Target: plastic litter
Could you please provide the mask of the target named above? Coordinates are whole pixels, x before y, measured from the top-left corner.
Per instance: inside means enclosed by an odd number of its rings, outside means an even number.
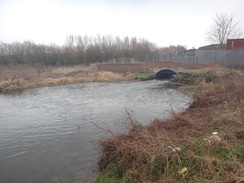
[[[204,140],[210,142],[208,143],[213,142],[217,142],[221,141],[221,139],[218,135],[218,132],[212,132],[212,136],[209,137],[204,139]]]
[[[178,171],[178,174],[182,174],[186,172],[187,170],[187,168],[186,167],[182,168],[182,169]]]
[[[168,148],[172,150],[172,152],[178,152],[182,150],[180,149],[182,148],[178,147],[167,146]]]

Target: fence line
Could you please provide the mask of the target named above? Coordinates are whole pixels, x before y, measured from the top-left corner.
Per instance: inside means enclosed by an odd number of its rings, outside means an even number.
[[[196,56],[182,55],[174,55],[170,56],[160,55],[148,55],[145,59],[144,61],[170,61],[183,62],[192,63],[196,63]]]
[[[207,63],[207,64],[211,63],[215,63],[220,64],[226,66],[244,66],[244,51],[242,50],[233,51],[229,50],[215,50],[217,51],[211,50],[196,50],[195,54],[197,58],[197,62],[200,63]]]
[[[226,66],[237,66],[244,67],[244,50],[238,50],[234,51],[230,50],[194,50],[193,54],[192,55],[188,55],[188,53],[182,53],[179,55],[163,56],[165,55],[148,55],[145,59],[145,61],[171,61],[182,62],[191,63],[210,64],[220,64]]]

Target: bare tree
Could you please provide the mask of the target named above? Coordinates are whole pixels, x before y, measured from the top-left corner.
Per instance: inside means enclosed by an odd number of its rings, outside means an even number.
[[[133,58],[139,61],[143,61],[146,56],[151,54],[155,54],[159,48],[154,44],[144,39],[138,39],[135,37],[131,38],[127,37],[124,38],[114,37],[110,35],[104,36],[97,35],[97,37],[79,36],[81,35],[69,35],[66,40],[65,45],[61,46],[62,47],[52,44],[48,45],[40,44],[36,44],[31,41],[9,43],[11,44],[0,42],[0,64],[35,64],[58,65],[90,64],[98,62],[109,61],[115,58]]]
[[[227,41],[227,39],[231,39],[238,38],[241,36],[242,36],[241,28],[239,26],[239,22],[234,19],[236,18],[232,15],[222,14],[216,14],[216,15],[213,20],[214,21],[210,29],[207,33],[207,40],[213,43],[220,44],[225,44]]]

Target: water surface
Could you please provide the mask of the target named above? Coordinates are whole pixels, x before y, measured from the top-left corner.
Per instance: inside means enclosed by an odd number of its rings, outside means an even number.
[[[126,130],[124,123],[127,117],[126,110],[137,120],[146,125],[155,118],[164,119],[170,117],[172,108],[176,113],[187,108],[191,99],[178,91],[166,88],[167,82],[153,80],[142,82],[106,83],[86,83],[54,87],[46,87],[26,90],[18,94],[10,95],[0,95],[0,183],[19,182],[17,183],[40,182],[86,182],[92,179],[97,173],[97,162],[99,155],[99,148],[96,144],[96,140],[109,136],[109,134],[97,127],[94,123],[104,129],[108,128],[115,133],[120,133]]]

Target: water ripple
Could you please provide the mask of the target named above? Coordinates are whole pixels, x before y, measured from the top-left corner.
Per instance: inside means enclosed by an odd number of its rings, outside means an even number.
[[[117,133],[127,130],[123,124],[127,117],[126,111],[131,112],[134,117],[143,124],[147,124],[155,118],[163,119],[168,118],[171,114],[171,109],[177,112],[185,109],[191,100],[190,98],[174,90],[165,88],[166,82],[153,80],[154,81],[138,82],[132,83],[128,82],[120,83],[86,83],[54,87],[47,87],[27,90],[18,95],[0,95],[1,110],[0,111],[0,173],[0,180],[7,180],[4,182],[44,182],[73,167],[71,171],[67,176],[71,176],[80,171],[84,171],[84,181],[87,175],[97,169],[98,147],[96,143],[97,139],[108,137],[110,135],[102,130],[108,128]],[[66,177],[68,181],[72,177]]]

